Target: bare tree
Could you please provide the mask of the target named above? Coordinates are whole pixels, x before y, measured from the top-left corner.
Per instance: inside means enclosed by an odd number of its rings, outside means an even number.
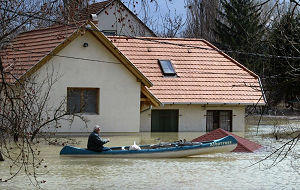
[[[0,151],[0,161],[4,161],[4,159]]]
[[[202,38],[212,42],[215,41],[215,38],[213,30],[215,27],[215,20],[218,16],[218,11],[220,4],[219,0],[185,0],[186,7],[188,8],[187,14],[186,29],[184,32],[184,36],[186,37],[193,38]]]
[[[184,26],[184,21],[181,15],[175,13],[172,16],[169,9],[169,12],[162,17],[161,20],[162,30],[161,28],[155,33],[159,34],[159,36],[163,37],[167,37],[172,38],[177,37],[181,31],[181,30]]]
[[[3,57],[6,53],[1,50],[5,49],[15,36],[24,31],[56,24],[68,24],[67,21],[60,20],[62,13],[60,11],[63,2],[59,0],[49,1],[44,0],[42,1],[13,0],[9,1],[0,1],[0,97],[0,156],[2,161],[4,157],[10,164],[11,176],[6,179],[0,179],[0,182],[6,181],[16,176],[19,172],[24,171],[35,184],[39,184],[36,180],[36,169],[41,166],[43,159],[39,157],[39,151],[36,145],[41,141],[36,137],[43,137],[47,138],[61,127],[61,122],[68,122],[71,124],[76,117],[86,121],[80,114],[71,114],[67,112],[66,105],[66,97],[61,100],[58,104],[54,105],[49,103],[49,99],[54,84],[61,78],[50,68],[44,77],[33,75],[32,77],[20,79],[17,71],[14,71],[13,65],[18,65],[18,59],[14,59],[10,64],[5,63]],[[52,13],[58,13],[54,16]]]
[[[36,179],[36,169],[39,168],[42,163],[42,159],[39,158],[39,151],[35,146],[41,141],[35,137],[39,137],[48,138],[54,135],[57,130],[61,127],[62,123],[68,122],[71,125],[76,116],[86,124],[85,118],[79,113],[68,113],[66,107],[66,97],[62,98],[59,103],[55,104],[50,100],[52,89],[55,84],[60,78],[56,71],[50,67],[48,67],[46,76],[40,76],[36,74],[31,77],[21,80],[17,79],[10,70],[10,68],[5,69],[1,72],[1,76],[0,117],[1,134],[0,135],[0,149],[4,157],[10,161],[11,165],[11,169],[16,169],[15,171],[9,179],[15,176],[23,168],[26,174],[32,175],[33,179]]]
[[[77,22],[80,14],[79,10],[81,10],[87,7],[89,2],[94,2],[91,0],[30,0],[32,1],[24,0],[11,0],[7,1],[0,0],[0,49],[19,33],[30,30],[53,25],[58,24],[67,24],[70,22]]]

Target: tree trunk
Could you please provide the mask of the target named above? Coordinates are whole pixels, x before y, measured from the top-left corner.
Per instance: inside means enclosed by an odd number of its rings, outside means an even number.
[[[14,133],[13,138],[14,138],[14,142],[18,142],[19,138],[19,134],[18,133]]]
[[[4,159],[0,151],[0,161],[4,161]]]

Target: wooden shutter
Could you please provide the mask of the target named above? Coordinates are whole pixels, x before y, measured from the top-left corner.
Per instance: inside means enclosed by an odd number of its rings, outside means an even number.
[[[213,130],[213,111],[207,111],[206,118],[206,131],[209,132]]]

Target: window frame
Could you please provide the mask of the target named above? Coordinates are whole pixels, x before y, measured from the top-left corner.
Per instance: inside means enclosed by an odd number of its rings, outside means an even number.
[[[177,76],[177,74],[174,67],[172,62],[171,60],[163,59],[158,59],[158,62],[161,69],[163,75],[166,76]],[[172,73],[165,72],[165,70],[164,70],[162,62],[169,62],[171,67],[173,71]]]
[[[100,88],[96,88],[82,87],[67,87],[67,105],[66,110],[68,114],[75,114],[77,113],[89,115],[99,115],[100,99]],[[86,91],[88,90],[92,90],[96,91],[96,112],[83,112],[83,110],[81,110],[83,105],[82,105],[84,101],[83,100],[84,95],[83,95],[85,90]],[[71,91],[72,90],[80,90],[80,112],[73,112],[71,113],[69,109],[69,103],[68,99],[69,95],[69,91]]]
[[[180,113],[179,109],[152,109],[151,112],[151,132],[179,132],[179,119]],[[169,121],[166,123],[168,123],[167,126],[165,123],[160,123],[163,121]],[[172,125],[168,125],[169,124],[171,124]]]
[[[222,127],[221,124],[221,112],[227,112],[229,113],[230,121],[230,127],[229,132],[232,132],[233,126],[233,110],[207,110],[206,113],[206,132],[209,132],[215,130],[214,127],[214,122],[215,122],[214,118],[217,116],[218,116],[218,127],[216,128],[220,128]],[[212,125],[210,130],[208,127],[208,117],[211,116],[212,118]],[[213,112],[212,113],[210,116],[209,112]],[[215,115],[213,114],[215,113],[217,112],[217,115]],[[227,129],[221,128],[225,130]]]
[[[117,30],[102,30],[101,32],[106,36],[117,36]],[[114,35],[108,35],[109,32],[110,34],[114,33]]]

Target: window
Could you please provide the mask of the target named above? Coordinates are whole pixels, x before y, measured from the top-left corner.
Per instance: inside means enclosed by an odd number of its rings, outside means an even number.
[[[175,76],[176,74],[172,64],[170,60],[159,60],[159,64],[162,70],[164,76]]]
[[[209,110],[207,111],[206,120],[206,128],[207,132],[209,132],[216,129],[221,128],[227,131],[232,132],[232,110]]]
[[[151,115],[151,132],[178,132],[179,111],[180,110],[170,110],[166,109],[164,110],[152,110]]]
[[[103,30],[102,33],[107,36],[116,36],[117,35],[117,31],[115,30]]]
[[[83,113],[98,114],[99,112],[99,89],[97,88],[67,88],[67,112],[70,113]]]

